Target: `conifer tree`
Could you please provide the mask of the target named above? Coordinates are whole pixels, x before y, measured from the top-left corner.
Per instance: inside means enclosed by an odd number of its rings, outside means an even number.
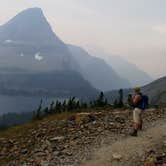
[[[131,107],[133,106],[132,97],[131,93],[130,95],[129,93],[127,101],[128,102],[128,106]]]
[[[62,110],[65,111],[66,111],[66,106],[67,108],[66,104],[66,100],[64,100],[62,106]]]
[[[123,89],[120,89],[119,92],[119,100],[118,107],[120,108],[124,106],[123,99]]]
[[[40,119],[41,115],[42,103],[43,103],[42,98],[39,105],[39,106],[36,113],[36,118],[39,119]]]
[[[94,100],[94,105],[97,107],[103,107],[107,105],[107,100],[104,96],[104,94],[102,91],[95,102]]]
[[[49,110],[47,106],[44,110],[45,115],[48,115],[49,114]]]
[[[53,113],[54,111],[54,101],[52,101],[51,105],[50,103],[49,113]]]
[[[113,107],[116,108],[118,107],[118,102],[116,98],[113,104]]]
[[[76,109],[80,109],[80,102],[79,99],[76,103]]]

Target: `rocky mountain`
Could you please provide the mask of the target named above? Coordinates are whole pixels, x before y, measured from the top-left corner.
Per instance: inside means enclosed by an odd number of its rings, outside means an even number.
[[[155,81],[154,81],[151,83],[146,85],[141,88],[143,93],[148,95],[150,100],[150,103],[151,105],[166,106],[166,77],[164,77],[159,79]],[[118,98],[118,91],[111,91],[106,94],[107,98],[112,102],[117,98]],[[134,93],[132,89],[124,89],[124,97],[127,98],[128,94]]]
[[[164,77],[163,77],[147,85],[142,88],[144,93],[149,95],[151,100],[151,103],[155,105],[164,106],[166,106],[166,76]]]
[[[82,76],[79,72],[80,68],[73,57],[65,43],[57,37],[51,28],[44,15],[41,9],[37,8],[32,8],[23,11],[17,15],[12,19],[5,24],[0,27],[0,76],[0,88],[3,93],[11,91],[13,93],[29,93],[33,92],[33,94],[41,92],[45,94],[44,92],[54,94],[64,94],[80,96],[85,95],[85,91],[89,95],[96,94],[97,90],[90,85]]]
[[[32,8],[23,11],[16,16],[4,25],[0,27],[0,65],[4,67],[16,67],[40,71],[59,70],[71,70],[77,68],[76,64],[69,51],[65,44],[55,35],[43,14],[42,10],[38,8]]]
[[[89,81],[94,87],[103,91],[106,91],[114,89],[125,88],[131,87],[131,85],[127,79],[124,79],[119,76],[113,69],[110,65],[106,63],[103,59],[92,56],[86,51],[83,49],[82,48],[71,45],[67,45],[75,59],[79,65],[81,69],[81,72],[85,79]]]

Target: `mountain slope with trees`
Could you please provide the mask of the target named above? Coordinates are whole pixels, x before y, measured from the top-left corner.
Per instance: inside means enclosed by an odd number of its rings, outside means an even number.
[[[157,106],[166,106],[166,77],[162,77],[164,78],[161,78],[147,85],[142,87],[141,89],[143,94],[145,94],[149,96],[150,104],[154,106],[156,105]],[[106,97],[107,97],[109,101],[113,103],[119,96],[119,92],[115,90],[113,91],[111,91],[106,93]],[[131,89],[124,89],[123,92],[125,100],[128,98],[128,95],[133,93],[133,90]]]

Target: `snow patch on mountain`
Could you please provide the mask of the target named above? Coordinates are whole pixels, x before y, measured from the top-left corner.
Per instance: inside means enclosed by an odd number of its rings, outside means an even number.
[[[24,57],[24,54],[22,53],[19,55],[22,57]]]
[[[43,60],[43,58],[40,54],[40,52],[39,52],[35,54],[35,59],[39,61]]]
[[[13,41],[9,39],[7,40],[5,40],[4,43],[7,44],[9,43],[13,43]]]

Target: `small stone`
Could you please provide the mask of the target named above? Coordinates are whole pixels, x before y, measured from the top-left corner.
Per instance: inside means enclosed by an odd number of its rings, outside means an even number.
[[[66,120],[71,121],[75,121],[76,120],[76,116],[74,115],[71,116]]]
[[[117,116],[115,119],[116,122],[121,123],[125,123],[125,119],[122,117]]]
[[[62,151],[63,154],[68,156],[72,156],[72,152],[65,150]]]
[[[25,154],[29,151],[27,149],[23,149],[21,152],[23,154]]]
[[[62,136],[58,136],[60,137],[55,137],[50,139],[50,141],[59,141],[64,140],[64,137]]]
[[[121,160],[122,158],[122,156],[120,154],[116,153],[115,152],[112,156],[114,160]]]
[[[60,154],[60,152],[59,151],[55,151],[53,152],[54,156],[59,156]]]
[[[89,118],[89,122],[93,122],[97,120],[96,116],[92,114],[89,114],[88,116]]]
[[[41,166],[49,166],[49,162],[47,161],[41,161]]]
[[[94,124],[96,124],[96,121],[91,122]]]
[[[111,122],[108,124],[112,126],[116,123]]]
[[[154,137],[150,136],[146,136],[148,139],[152,139]]]

